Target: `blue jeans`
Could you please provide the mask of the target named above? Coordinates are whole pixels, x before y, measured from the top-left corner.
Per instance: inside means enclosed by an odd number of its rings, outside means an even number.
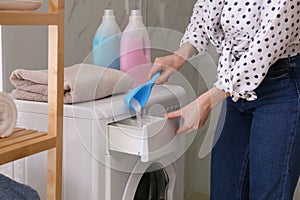
[[[225,122],[220,136],[212,151],[211,172],[211,200],[292,200],[294,191],[300,174],[300,56],[292,57],[278,60],[270,69],[262,83],[255,91],[259,99],[252,101],[240,100],[234,103],[229,97],[226,101],[227,108]]]

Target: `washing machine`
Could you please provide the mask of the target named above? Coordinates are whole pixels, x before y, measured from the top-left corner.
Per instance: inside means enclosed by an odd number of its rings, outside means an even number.
[[[165,119],[164,114],[178,109],[186,103],[186,93],[182,87],[173,85],[154,86],[149,100],[142,112],[142,120],[138,121],[136,114],[130,110],[123,102],[124,94],[114,96],[95,101],[68,105],[64,105],[63,162],[63,200],[143,200],[183,200],[184,185],[184,167],[185,135],[176,135],[175,130],[179,127],[180,119]],[[42,199],[46,199],[47,152],[43,152],[38,154],[1,166],[1,172],[20,182],[30,185],[38,191]],[[16,100],[18,115],[17,126],[47,131],[47,103]]]

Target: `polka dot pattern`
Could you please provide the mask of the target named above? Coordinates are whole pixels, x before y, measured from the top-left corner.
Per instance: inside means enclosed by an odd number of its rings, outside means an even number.
[[[230,92],[232,99],[236,101],[241,98],[254,101],[257,97],[254,91],[263,80],[270,66],[275,63],[278,59],[295,55],[300,53],[300,38],[299,34],[300,24],[300,0],[259,0],[253,1],[247,0],[243,1],[231,0],[198,0],[195,4],[190,22],[181,41],[181,45],[185,43],[191,43],[198,51],[199,55],[204,54],[210,41],[216,47],[217,51],[220,55],[216,87],[226,92]]]

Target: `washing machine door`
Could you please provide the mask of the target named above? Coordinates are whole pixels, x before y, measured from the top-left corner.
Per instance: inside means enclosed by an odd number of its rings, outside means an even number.
[[[132,173],[129,178],[124,192],[122,200],[143,200],[147,199],[152,200],[173,200],[174,198],[175,185],[176,175],[175,169],[173,165],[170,165],[164,168],[163,165],[157,162],[148,165],[148,168],[145,169],[144,173]]]
[[[135,117],[115,122],[108,125],[109,150],[114,151],[140,156],[142,162],[148,162],[172,153],[178,151],[180,144],[185,144],[182,141],[183,138],[175,133],[179,126],[179,118],[172,119],[168,119],[150,116],[143,116],[140,124]]]

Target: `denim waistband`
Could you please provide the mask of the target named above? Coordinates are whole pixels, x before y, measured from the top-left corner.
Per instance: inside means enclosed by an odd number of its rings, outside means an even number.
[[[294,56],[283,58],[277,60],[272,66],[272,67],[275,66],[290,66],[291,61],[292,62],[296,62],[300,64],[300,53]],[[299,66],[300,68],[300,65],[298,65]]]
[[[291,63],[292,62],[300,63],[300,53],[296,55],[291,57],[288,57]]]

